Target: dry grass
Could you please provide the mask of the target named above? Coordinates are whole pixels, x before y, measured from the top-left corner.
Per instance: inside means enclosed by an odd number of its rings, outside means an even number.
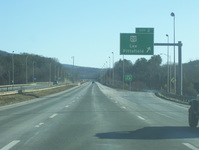
[[[51,89],[43,90],[41,91],[29,92],[21,94],[17,94],[5,95],[0,96],[0,106],[2,106],[11,104],[25,101],[33,99],[42,97],[48,95],[60,92],[66,90],[75,86],[77,85],[65,85],[67,86],[63,86]]]

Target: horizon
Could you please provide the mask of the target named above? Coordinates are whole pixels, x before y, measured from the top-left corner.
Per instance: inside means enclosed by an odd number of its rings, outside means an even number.
[[[95,69],[107,69],[103,67],[100,68],[87,66],[75,65],[74,63],[74,67],[90,68]],[[24,54],[32,55],[36,55],[47,58],[56,59],[58,58],[49,57],[46,57],[41,55],[35,54],[26,53]],[[183,62],[182,65],[185,64],[187,64],[191,62],[198,61],[199,61],[199,59],[194,59],[196,60],[191,60],[187,62]],[[60,62],[59,61],[59,60],[57,61],[62,65],[67,65],[71,67],[73,67],[73,64],[64,64]],[[12,53],[6,52],[8,51],[0,50],[0,52],[6,53],[12,55]],[[163,60],[162,63],[160,65],[162,66],[167,65],[167,62],[163,63]],[[122,58],[116,61],[115,62],[115,63],[121,61],[119,60],[124,60]],[[147,61],[150,60],[151,57],[155,55],[151,55],[149,59],[146,59]],[[124,58],[127,60],[131,61],[134,66],[135,62],[134,64],[131,60]],[[20,53],[16,55],[21,55],[25,53]],[[141,57],[137,59],[135,60],[137,60],[141,58],[145,58],[146,57]],[[178,64],[178,62],[175,63]],[[173,65],[172,63],[171,66]],[[108,66],[107,68],[109,68]]]

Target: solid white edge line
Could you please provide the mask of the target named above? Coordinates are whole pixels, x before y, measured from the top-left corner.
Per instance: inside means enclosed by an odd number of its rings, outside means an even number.
[[[10,149],[18,143],[21,141],[19,140],[15,140],[11,142],[4,147],[0,149],[1,150],[9,150]]]
[[[53,118],[58,115],[56,114],[51,115],[49,118]]]
[[[188,143],[181,143],[184,145],[189,148],[193,150],[199,150],[199,148],[196,147]]]

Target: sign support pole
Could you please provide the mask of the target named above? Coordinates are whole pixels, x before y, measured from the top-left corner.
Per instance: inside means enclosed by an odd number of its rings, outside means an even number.
[[[180,41],[177,43],[154,43],[154,46],[178,46],[178,78],[177,83],[178,87],[177,90],[177,94],[181,95],[181,96],[183,95],[182,88],[183,90],[182,79],[182,42]]]
[[[178,85],[182,85],[179,87],[179,91],[177,91],[181,94],[179,95],[183,95],[183,90],[182,86],[183,82],[182,79],[183,81],[182,72],[182,43],[180,42],[178,42],[179,46],[178,47],[178,60],[179,58],[178,66],[179,78]]]

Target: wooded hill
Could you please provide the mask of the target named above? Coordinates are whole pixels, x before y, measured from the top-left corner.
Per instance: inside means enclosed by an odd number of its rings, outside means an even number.
[[[77,80],[83,80],[87,79],[92,80],[96,80],[96,79],[98,75],[101,71],[103,69],[88,67],[76,66],[65,64],[62,65],[66,68],[67,68],[67,69],[71,74],[69,76],[73,74]]]

